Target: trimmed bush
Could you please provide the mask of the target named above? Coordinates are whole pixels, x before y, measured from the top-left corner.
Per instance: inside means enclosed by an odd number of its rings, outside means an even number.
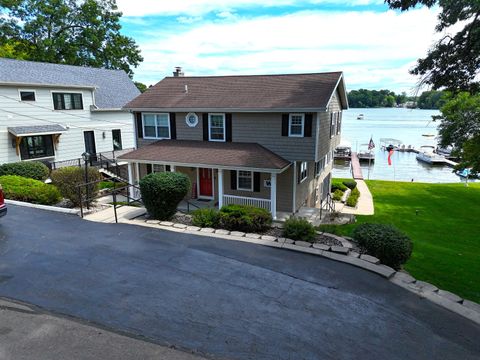
[[[359,246],[369,254],[378,258],[382,263],[398,270],[411,256],[413,246],[410,238],[392,225],[368,223],[357,226],[352,234]]]
[[[2,185],[5,197],[8,199],[28,202],[36,204],[51,205],[59,202],[62,198],[60,192],[54,185],[48,184],[38,180],[12,175],[6,175],[4,176],[0,176],[0,184]]]
[[[344,193],[340,190],[338,189],[336,190],[335,190],[332,196],[333,200],[336,201],[340,201],[343,196]]]
[[[121,182],[110,181],[106,180],[108,181],[101,181],[99,184],[99,188],[100,190],[107,189],[112,189],[116,188],[116,189],[127,186],[127,183]]]
[[[255,207],[231,204],[222,207],[219,212],[220,218],[220,227],[231,231],[254,232],[261,232],[266,230],[271,226],[272,218],[270,212],[264,209]]]
[[[191,186],[189,178],[184,174],[177,172],[163,172],[159,173],[152,173],[144,177],[140,182],[140,188],[144,205],[152,218],[160,220],[169,220],[176,212],[177,207],[179,203],[186,195]]]
[[[341,180],[336,179],[332,179],[331,186],[331,192],[333,193],[337,190],[339,190],[343,192],[347,190],[347,186],[344,185]]]
[[[52,181],[59,189],[63,197],[71,201],[76,206],[80,206],[80,200],[77,186],[85,183],[85,169],[80,167],[65,167],[52,171],[51,176]],[[101,179],[101,175],[96,168],[90,167],[88,169],[88,182],[97,181]],[[88,197],[90,199],[96,196],[98,192],[98,183],[88,185]],[[82,199],[86,197],[86,186],[81,186],[81,193]],[[89,200],[88,203],[90,203],[94,200]],[[85,201],[82,205],[86,205]]]
[[[284,237],[292,239],[297,240],[312,242],[314,241],[316,234],[315,227],[309,222],[303,218],[291,217],[285,221],[284,226],[283,233]]]
[[[218,228],[220,223],[220,217],[219,213],[216,209],[210,208],[199,209],[194,211],[192,215],[192,221],[193,225],[200,227],[205,227]]]
[[[349,180],[345,180],[341,183],[347,187],[352,190],[357,187],[357,182],[355,180],[351,179]]]
[[[41,162],[33,161],[21,161],[23,162],[7,163],[0,166],[0,176],[11,175],[15,175],[27,178],[43,181],[47,179],[49,174],[49,170],[47,166]]]
[[[352,207],[356,207],[358,200],[360,196],[360,192],[359,192],[358,188],[354,188],[351,192],[346,202],[346,205]]]

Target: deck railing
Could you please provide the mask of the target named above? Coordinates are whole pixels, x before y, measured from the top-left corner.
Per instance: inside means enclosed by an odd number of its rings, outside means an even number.
[[[255,198],[238,196],[230,195],[223,195],[223,205],[227,205],[231,204],[242,205],[252,206],[262,208],[271,211],[271,200],[269,199]]]

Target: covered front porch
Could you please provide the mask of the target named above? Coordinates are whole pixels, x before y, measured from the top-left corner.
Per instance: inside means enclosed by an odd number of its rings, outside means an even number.
[[[192,186],[187,196],[179,205],[180,210],[189,211],[204,207],[213,207],[220,208],[225,205],[233,204],[248,205],[266,209],[271,212],[273,218],[276,219],[278,211],[288,211],[291,207],[283,196],[289,192],[280,190],[287,185],[291,177],[287,175],[290,163],[286,160],[257,144],[235,143],[218,143],[198,141],[168,140],[162,140],[121,156],[122,160],[128,162],[129,183],[137,184],[142,177],[150,173],[167,171],[183,173],[189,177]]]

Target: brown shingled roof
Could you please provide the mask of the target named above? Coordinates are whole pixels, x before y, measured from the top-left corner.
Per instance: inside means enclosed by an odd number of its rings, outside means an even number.
[[[208,142],[204,141],[182,140],[161,140],[123,155],[118,159],[142,162],[155,162],[178,165],[231,168],[265,169],[276,172],[280,172],[288,166],[290,162],[281,157],[260,145],[256,143]]]
[[[167,77],[127,104],[124,108],[135,109],[151,109],[155,108],[176,109],[249,109],[267,110],[274,109],[318,109],[326,107],[342,76],[342,72],[331,72],[327,73],[274,75],[222,76],[190,77]],[[346,99],[342,93],[342,102],[345,108],[348,107]],[[343,83],[341,92],[345,92]]]

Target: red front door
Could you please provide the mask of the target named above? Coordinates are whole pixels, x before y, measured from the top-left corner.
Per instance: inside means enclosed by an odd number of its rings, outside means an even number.
[[[200,182],[199,191],[199,195],[203,197],[212,197],[213,195],[213,188],[212,169],[200,168],[199,169],[199,184]]]

